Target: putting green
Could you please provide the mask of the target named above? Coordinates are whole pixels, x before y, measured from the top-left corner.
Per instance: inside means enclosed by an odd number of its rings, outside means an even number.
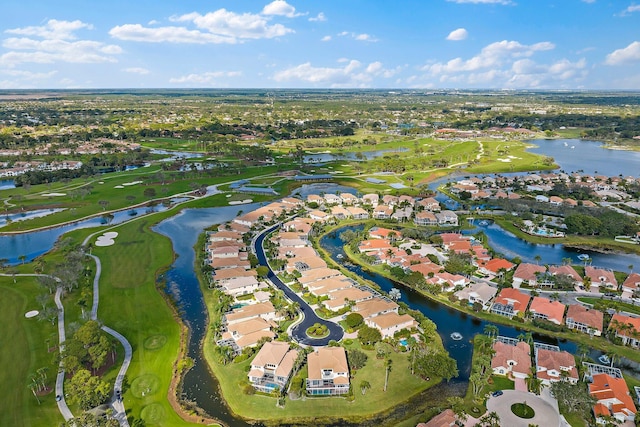
[[[134,379],[131,385],[131,391],[134,396],[139,398],[148,396],[154,394],[158,391],[160,384],[160,379],[155,375],[151,374],[147,374],[138,377]]]
[[[153,403],[145,406],[141,411],[141,418],[145,421],[147,425],[164,425],[165,418],[165,409],[161,404],[157,403]]]
[[[152,350],[156,350],[162,347],[166,344],[168,338],[164,335],[154,335],[149,337],[144,341],[144,345],[145,349]]]

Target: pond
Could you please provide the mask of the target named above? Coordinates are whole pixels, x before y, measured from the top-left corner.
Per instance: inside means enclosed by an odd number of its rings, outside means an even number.
[[[334,152],[328,152],[309,154],[303,156],[303,163],[325,163],[338,160],[355,161],[364,161],[383,156],[387,154],[405,152],[409,150],[406,148],[399,148],[395,149],[354,152],[346,152],[342,153]]]

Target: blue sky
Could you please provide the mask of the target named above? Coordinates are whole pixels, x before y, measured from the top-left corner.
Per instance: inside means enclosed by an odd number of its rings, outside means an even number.
[[[640,89],[640,0],[361,0],[287,1],[113,0],[4,0],[0,20],[0,89],[31,88],[423,88],[569,89]]]

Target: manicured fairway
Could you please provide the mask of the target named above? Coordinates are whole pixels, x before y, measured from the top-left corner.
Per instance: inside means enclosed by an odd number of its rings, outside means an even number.
[[[2,343],[0,350],[0,383],[5,385],[0,405],[0,425],[16,427],[27,426],[54,426],[63,420],[58,411],[53,393],[40,397],[40,406],[28,387],[30,374],[35,373],[39,368],[48,367],[46,385],[53,387],[57,368],[53,363],[53,353],[48,353],[46,341],[55,330],[49,321],[41,321],[36,318],[27,319],[24,315],[27,311],[41,308],[35,303],[35,296],[41,292],[33,278],[16,277],[16,284],[10,277],[0,277],[0,324],[2,324]],[[51,340],[51,344],[57,343],[57,337]]]

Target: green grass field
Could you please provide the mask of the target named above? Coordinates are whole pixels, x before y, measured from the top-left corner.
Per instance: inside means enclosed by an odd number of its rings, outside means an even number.
[[[35,296],[42,292],[33,277],[16,277],[16,283],[9,277],[0,277],[0,289],[2,293],[0,300],[0,321],[3,325],[3,335],[0,353],[0,380],[5,386],[5,391],[0,402],[0,425],[20,427],[54,426],[63,420],[56,405],[54,392],[39,397],[40,405],[27,386],[31,374],[35,374],[38,369],[44,367],[48,368],[46,385],[53,389],[58,366],[54,362],[54,353],[49,353],[47,347],[57,344],[57,330],[49,321],[41,321],[36,318],[27,319],[24,315],[27,311],[41,309],[35,302]]]

